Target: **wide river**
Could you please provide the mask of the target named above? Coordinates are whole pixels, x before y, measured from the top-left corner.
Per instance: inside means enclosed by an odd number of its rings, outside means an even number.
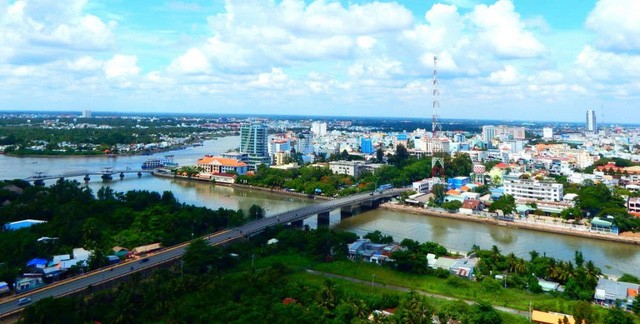
[[[353,217],[340,221],[339,211],[331,212],[331,225],[336,229],[355,232],[361,236],[377,229],[399,241],[403,238],[437,242],[452,250],[467,251],[475,244],[487,249],[495,244],[505,253],[514,252],[517,256],[529,258],[528,252],[532,250],[565,260],[573,260],[574,250],[581,250],[586,258],[592,260],[607,274],[616,275],[628,273],[640,276],[640,247],[633,245],[488,225],[484,224],[405,213],[381,209],[364,212]],[[128,175],[123,180],[117,179],[107,183],[102,183],[96,175],[88,184],[94,191],[107,184],[117,191],[139,190],[170,191],[182,202],[212,208],[248,209],[253,203],[261,206],[271,214],[312,204],[314,200],[272,194],[264,191],[240,189],[197,182],[167,179],[144,175],[140,178],[134,175]],[[227,137],[208,141],[202,146],[147,156],[126,156],[114,158],[100,157],[15,157],[0,155],[0,179],[26,178],[40,172],[51,175],[79,171],[98,171],[105,167],[139,169],[141,164],[149,158],[172,154],[175,161],[182,165],[195,164],[196,160],[206,154],[219,154],[239,146],[239,137]],[[305,223],[315,228],[315,218],[309,218]],[[24,215],[36,219],[38,215]]]

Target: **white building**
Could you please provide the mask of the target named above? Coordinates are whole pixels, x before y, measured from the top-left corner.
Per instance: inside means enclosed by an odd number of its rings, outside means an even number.
[[[596,133],[598,129],[597,130],[596,114],[594,110],[592,109],[588,109],[586,113],[586,127],[589,132],[591,132]]]
[[[365,163],[362,161],[333,161],[328,163],[331,170],[334,174],[342,174],[349,175],[354,177],[358,177],[362,170],[361,170]]]
[[[314,135],[319,136],[325,136],[327,133],[327,123],[325,122],[313,122],[311,126],[311,131]]]
[[[548,140],[554,139],[553,138],[553,128],[549,127],[544,127],[543,130],[543,139]]]
[[[430,179],[425,179],[418,181],[412,183],[412,189],[418,193],[428,193],[435,184],[439,184],[442,183],[441,179],[437,178],[428,178]]]
[[[562,201],[563,197],[563,185],[555,182],[545,182],[526,179],[504,179],[504,195],[511,195],[517,199],[536,199],[550,201]]]
[[[491,145],[491,141],[492,141],[496,134],[495,130],[495,126],[491,125],[484,125],[486,126],[482,126],[482,141],[490,145]]]

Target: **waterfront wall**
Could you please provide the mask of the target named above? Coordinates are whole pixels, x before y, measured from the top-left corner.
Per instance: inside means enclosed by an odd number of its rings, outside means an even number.
[[[609,241],[631,244],[640,245],[640,237],[625,236],[587,231],[582,231],[569,228],[565,228],[542,223],[534,223],[518,221],[504,221],[491,218],[457,213],[453,213],[440,211],[418,207],[395,204],[396,203],[383,203],[380,207],[392,210],[445,218],[456,219],[464,221],[469,221],[507,227],[518,228],[543,232],[567,235]]]

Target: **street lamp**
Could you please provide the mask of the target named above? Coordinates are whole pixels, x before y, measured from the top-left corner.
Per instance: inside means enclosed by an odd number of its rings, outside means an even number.
[[[372,289],[374,287],[375,283],[375,273],[373,273],[372,276]]]

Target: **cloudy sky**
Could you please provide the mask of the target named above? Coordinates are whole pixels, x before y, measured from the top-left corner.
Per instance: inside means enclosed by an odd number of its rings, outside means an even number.
[[[439,115],[443,118],[584,121],[586,108],[596,109],[598,118],[607,122],[640,122],[640,0],[575,0],[547,1],[531,0],[349,1],[271,0],[136,1],[126,0],[0,0],[0,110],[76,110],[150,112],[177,112],[422,117],[431,116],[433,57],[437,55],[440,95]]]

